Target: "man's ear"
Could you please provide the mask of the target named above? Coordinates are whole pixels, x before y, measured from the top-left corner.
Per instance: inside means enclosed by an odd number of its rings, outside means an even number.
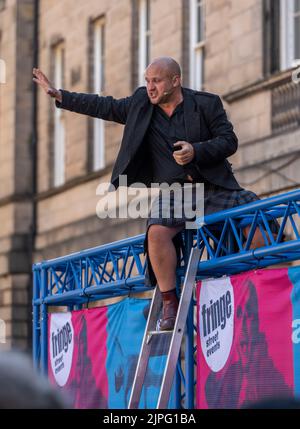
[[[178,76],[174,76],[173,79],[173,85],[174,87],[178,87],[180,84],[180,77]]]

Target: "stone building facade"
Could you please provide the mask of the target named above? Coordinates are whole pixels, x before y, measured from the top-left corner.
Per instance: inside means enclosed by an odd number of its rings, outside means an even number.
[[[29,347],[31,335],[31,263],[36,262],[141,233],[145,226],[145,220],[108,219],[100,221],[95,212],[99,196],[95,195],[99,184],[108,181],[122,135],[122,126],[114,123],[96,124],[94,119],[68,112],[57,113],[53,102],[32,84],[31,68],[38,65],[53,82],[68,90],[76,92],[95,92],[120,98],[131,94],[142,82],[142,72],[149,59],[162,55],[172,56],[182,64],[184,85],[216,93],[222,97],[228,114],[235,127],[240,143],[239,150],[231,159],[237,177],[242,185],[262,196],[283,192],[298,187],[300,173],[297,142],[300,136],[299,85],[292,82],[291,76],[299,61],[300,7],[298,0],[115,0],[88,0],[75,2],[71,0],[1,0],[0,5],[0,57],[6,63],[6,83],[0,84],[0,316],[5,322],[7,346]]]

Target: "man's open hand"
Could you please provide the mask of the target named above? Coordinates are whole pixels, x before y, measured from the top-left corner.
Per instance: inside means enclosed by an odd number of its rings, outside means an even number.
[[[192,144],[189,143],[184,141],[179,141],[174,144],[174,148],[179,147],[182,149],[174,151],[173,156],[176,162],[180,165],[185,165],[187,164],[193,160],[195,156],[195,152]]]
[[[48,79],[45,75],[40,69],[34,68],[33,70],[33,74],[34,76],[33,81],[40,85],[45,92],[52,97],[57,99],[60,103],[62,100],[61,92],[54,88],[50,81]]]

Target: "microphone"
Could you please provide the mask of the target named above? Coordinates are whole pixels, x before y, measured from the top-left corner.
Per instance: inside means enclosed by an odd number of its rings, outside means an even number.
[[[168,91],[166,91],[162,94],[165,96],[170,95],[173,91],[175,88],[174,87],[172,88]]]

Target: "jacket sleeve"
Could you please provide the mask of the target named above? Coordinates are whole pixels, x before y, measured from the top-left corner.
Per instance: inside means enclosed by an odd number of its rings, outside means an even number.
[[[96,94],[87,94],[70,92],[65,90],[60,90],[62,94],[62,102],[55,101],[56,107],[82,114],[110,121],[113,121],[122,124],[126,123],[128,113],[132,97],[128,97],[120,99],[115,99],[110,96],[99,96]]]
[[[192,144],[195,149],[195,157],[194,162],[200,167],[206,167],[221,162],[236,152],[238,145],[238,140],[233,130],[233,127],[231,123],[228,119],[221,100],[220,97],[216,96],[214,101],[210,105],[208,109],[204,112],[207,125],[212,137],[212,139],[202,142]]]

